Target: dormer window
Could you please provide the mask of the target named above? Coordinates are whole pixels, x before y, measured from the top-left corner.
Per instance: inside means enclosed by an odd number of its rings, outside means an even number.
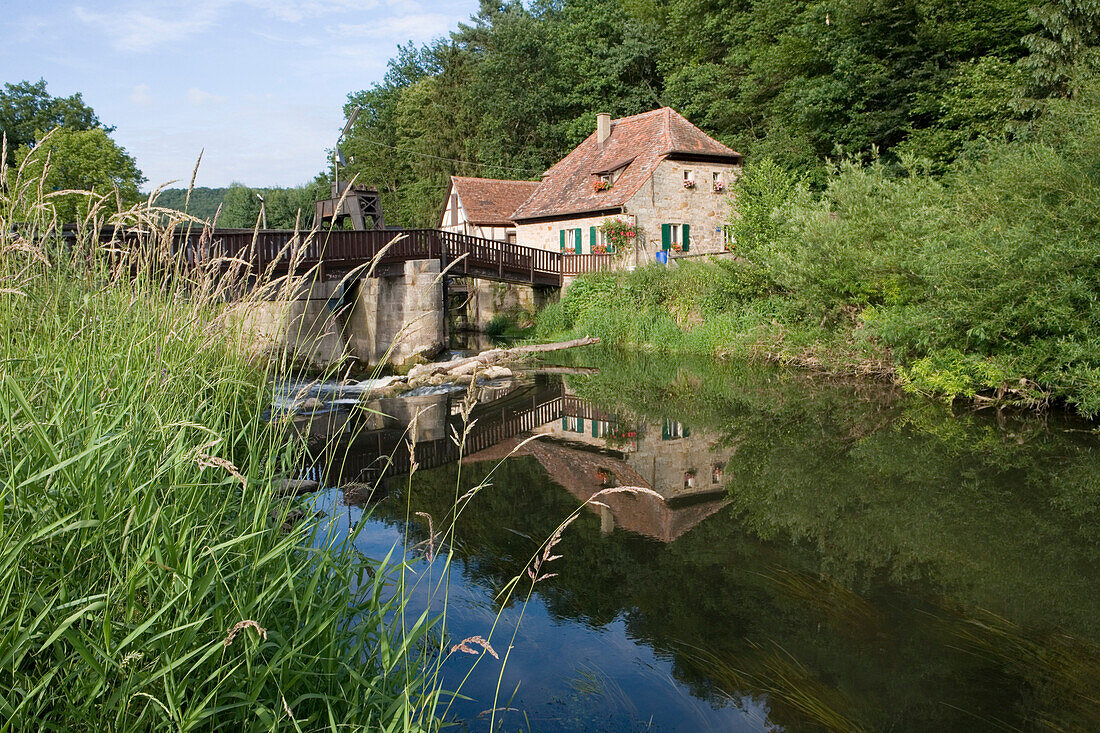
[[[695,182],[694,171],[690,170],[683,170],[683,187],[687,190],[691,190],[695,188]]]
[[[718,172],[712,172],[712,190],[716,193],[722,193],[725,189],[725,184],[722,173]]]

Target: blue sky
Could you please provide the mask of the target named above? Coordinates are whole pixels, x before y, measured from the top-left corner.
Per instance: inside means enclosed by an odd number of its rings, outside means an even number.
[[[50,94],[63,97],[79,91],[104,123],[117,126],[114,138],[133,155],[152,186],[178,178],[186,185],[200,150],[206,148],[196,185],[221,186],[237,181],[254,186],[303,184],[326,165],[325,150],[331,148],[343,125],[342,107],[347,94],[380,81],[399,42],[424,42],[447,33],[477,10],[477,0],[123,0],[119,2],[1,0],[5,40],[0,46],[0,83],[46,78]]]

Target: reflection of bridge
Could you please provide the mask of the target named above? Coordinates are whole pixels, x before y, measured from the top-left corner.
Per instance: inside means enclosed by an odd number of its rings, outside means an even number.
[[[374,262],[381,275],[396,265],[415,260],[439,260],[442,268],[451,266],[450,275],[487,279],[508,283],[561,288],[565,276],[611,268],[614,255],[599,254],[584,255],[566,254],[434,229],[349,231],[339,230],[302,233],[279,230],[214,229],[209,231],[177,232],[176,244],[193,261],[232,257],[247,263],[253,273],[269,272],[284,274],[293,266],[298,273],[317,267],[324,276],[346,273]]]
[[[413,450],[418,469],[430,469],[456,462],[462,457],[487,449],[517,435],[529,432],[540,426],[561,418],[565,413],[567,399],[561,382],[545,382],[541,380],[533,386],[519,389],[493,401],[474,406],[470,414],[471,425],[461,451],[452,436],[462,436],[465,428],[462,416],[458,414],[462,393],[438,395],[423,407],[417,422],[422,425],[434,420],[441,422],[436,432],[443,435],[431,440],[416,439]],[[374,484],[381,478],[408,475],[413,458],[409,446],[411,437],[405,425],[357,431],[353,425],[346,428],[353,440],[328,445],[308,472],[308,477],[329,485],[352,482]],[[399,401],[391,401],[382,407],[383,413]]]

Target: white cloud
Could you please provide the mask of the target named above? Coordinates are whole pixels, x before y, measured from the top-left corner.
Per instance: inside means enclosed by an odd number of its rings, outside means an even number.
[[[336,35],[345,38],[364,38],[397,40],[403,42],[407,40],[424,41],[446,34],[455,24],[455,18],[449,14],[428,12],[378,18],[375,22],[360,24],[338,24],[335,29]]]
[[[153,100],[150,94],[150,86],[147,84],[139,84],[134,87],[132,92],[129,97],[130,102],[137,106],[145,107],[152,104]]]
[[[110,12],[95,12],[79,6],[74,9],[74,15],[80,21],[102,32],[116,50],[132,52],[145,52],[163,45],[184,39],[210,28],[216,19],[216,9],[211,3],[188,3],[175,7],[159,6],[160,15],[155,14],[151,7],[141,7]]]
[[[208,92],[195,87],[191,87],[186,94],[186,99],[189,104],[194,107],[202,107],[217,104],[225,101],[225,97]]]

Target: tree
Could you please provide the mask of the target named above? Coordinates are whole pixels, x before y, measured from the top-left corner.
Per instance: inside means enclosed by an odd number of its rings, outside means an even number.
[[[8,164],[13,164],[15,160],[15,151],[24,146],[32,146],[41,135],[56,127],[78,130],[101,129],[110,134],[115,128],[104,126],[91,108],[84,103],[80,93],[64,98],[50,96],[47,91],[45,79],[33,83],[25,81],[14,84],[6,83],[0,95],[0,132],[7,137]]]
[[[23,181],[40,178],[47,193],[65,190],[83,191],[113,195],[112,205],[128,206],[142,199],[138,188],[145,180],[132,157],[111,139],[104,128],[81,130],[56,128],[35,146],[23,145],[15,151],[15,166],[24,165]],[[87,214],[90,201],[89,195],[74,193],[49,198],[60,220],[68,222],[78,221]],[[8,174],[14,178],[14,170]]]
[[[1035,32],[1025,37],[1023,41],[1030,53],[1021,63],[1033,76],[1032,93],[1039,98],[1053,96],[1068,97],[1073,95],[1073,78],[1082,72],[1095,71],[1100,65],[1100,6],[1093,0],[1054,0],[1031,10],[1031,16],[1041,27]]]

